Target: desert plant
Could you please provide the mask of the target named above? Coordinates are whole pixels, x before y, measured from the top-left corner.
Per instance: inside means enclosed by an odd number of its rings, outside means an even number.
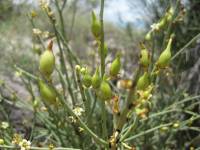
[[[31,101],[25,101],[20,97],[2,81],[1,83],[2,90],[8,89],[8,96],[1,92],[2,101],[1,109],[4,115],[5,122],[1,122],[0,135],[0,148],[9,149],[23,149],[27,150],[54,149],[60,150],[75,149],[109,149],[113,150],[118,149],[163,149],[172,148],[183,149],[191,143],[185,143],[178,146],[173,142],[174,134],[181,130],[193,130],[199,133],[199,128],[191,126],[193,122],[199,119],[200,115],[191,111],[191,107],[183,107],[186,102],[194,101],[193,105],[198,105],[196,101],[200,96],[188,96],[178,89],[171,93],[164,91],[161,82],[167,78],[170,73],[170,62],[178,56],[190,43],[175,54],[171,54],[171,50],[176,37],[170,31],[163,40],[163,50],[160,55],[155,51],[154,36],[157,35],[164,25],[169,26],[169,24],[175,20],[178,13],[176,8],[172,7],[166,13],[161,21],[155,25],[147,35],[145,43],[141,44],[141,56],[139,60],[139,64],[129,79],[123,80],[121,73],[122,68],[121,63],[123,57],[120,52],[113,60],[110,66],[107,62],[108,49],[104,39],[104,22],[103,18],[104,12],[104,0],[101,0],[101,4],[99,17],[92,11],[91,31],[98,46],[96,51],[99,55],[100,64],[96,63],[95,71],[91,70],[90,66],[85,66],[70,47],[65,30],[64,19],[62,12],[66,1],[60,4],[58,0],[54,0],[53,6],[41,0],[41,7],[51,23],[53,31],[53,35],[46,49],[45,43],[41,35],[43,31],[34,30],[35,35],[40,43],[44,48],[38,61],[38,72],[33,74],[26,71],[18,66],[14,66],[18,75],[22,80],[31,96]],[[33,119],[31,127],[31,132],[26,136],[15,132],[11,125],[7,116],[4,108],[7,103],[20,108],[25,108],[33,112]],[[28,15],[33,26],[37,11]],[[52,43],[56,43],[59,55],[57,55]],[[181,118],[183,114],[187,114],[191,116],[186,119]],[[56,9],[59,14],[57,18],[52,8]],[[117,87],[113,82],[118,79]],[[148,50],[151,45],[152,51]],[[169,83],[172,80],[168,79]],[[167,83],[166,86],[171,86]]]

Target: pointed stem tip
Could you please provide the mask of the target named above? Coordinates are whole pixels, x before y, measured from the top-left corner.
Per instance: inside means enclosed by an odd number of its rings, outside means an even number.
[[[48,44],[48,48],[47,46],[48,50],[52,51],[53,43],[53,41],[52,38]]]

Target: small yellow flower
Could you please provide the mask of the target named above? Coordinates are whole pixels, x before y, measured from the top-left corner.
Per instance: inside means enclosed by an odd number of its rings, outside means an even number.
[[[84,111],[83,108],[79,107],[77,107],[73,109],[73,111],[76,115],[80,117]]]
[[[20,77],[22,74],[22,72],[20,71],[16,71],[15,74],[16,77]]]
[[[159,30],[159,24],[157,23],[155,23],[151,25],[151,27],[152,31],[156,31]]]
[[[48,31],[44,31],[42,34],[42,37],[45,38],[49,38],[50,37],[50,33]]]
[[[22,139],[20,135],[18,134],[14,134],[12,141],[12,144],[14,144],[18,145]]]
[[[79,132],[85,131],[84,130],[84,129],[80,127],[79,128]]]
[[[9,126],[8,122],[2,122],[1,125],[2,130],[3,129],[7,129]]]
[[[69,116],[69,120],[70,119],[72,123],[76,123],[76,119],[72,116]]]
[[[49,5],[49,0],[39,0],[40,7],[44,10],[48,9]]]
[[[21,149],[22,150],[30,150],[31,144],[31,142],[26,140],[27,139],[23,139],[19,144],[19,145]]]
[[[53,144],[49,144],[48,148],[49,146],[49,150],[54,150],[54,145]]]
[[[44,106],[43,105],[40,109],[42,110],[40,111],[46,112],[48,109]]]
[[[33,34],[37,35],[41,35],[42,33],[42,31],[41,30],[37,28],[33,28],[32,30]]]
[[[177,128],[181,125],[178,123],[179,122],[173,124],[174,129],[175,128]]]
[[[33,18],[37,16],[37,14],[33,9],[30,13],[31,17]]]

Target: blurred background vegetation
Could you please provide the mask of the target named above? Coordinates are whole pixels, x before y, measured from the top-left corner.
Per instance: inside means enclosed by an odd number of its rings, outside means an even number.
[[[15,72],[13,68],[13,64],[16,64],[28,71],[33,72],[37,70],[38,62],[38,58],[35,47],[38,42],[32,32],[33,27],[28,17],[32,11],[36,11],[37,15],[35,18],[35,26],[42,31],[47,31],[51,33],[52,29],[48,20],[39,8],[37,1],[17,0],[1,0],[0,3],[0,78],[9,80],[15,78]],[[137,63],[139,48],[139,42],[143,41],[145,35],[150,29],[152,24],[159,20],[170,6],[171,5],[176,5],[176,1],[158,0],[137,0],[133,1],[125,0],[106,0],[106,9],[108,13],[105,18],[105,35],[108,46],[111,53],[110,58],[118,51],[122,51],[123,55],[124,77],[127,77]],[[92,65],[97,53],[90,30],[90,13],[92,9],[97,10],[99,9],[99,1],[95,0],[71,0],[67,1],[64,13],[64,21],[67,38],[73,50],[82,59],[84,63]],[[200,40],[196,40],[188,49],[172,62],[173,73],[172,78],[162,80],[161,89],[169,95],[157,95],[157,101],[162,100],[164,96],[166,99],[170,99],[170,96],[177,99],[182,98],[188,95],[199,94],[200,86],[200,56]],[[173,46],[173,54],[174,54],[200,32],[200,0],[184,0],[180,2],[182,5],[180,9],[184,9],[184,18],[172,26],[171,30],[177,36]],[[175,145],[183,144],[187,141],[191,141],[194,137],[199,138],[198,134],[194,132],[186,132],[182,131],[174,135],[178,140],[177,140]],[[167,29],[162,31],[159,35],[155,37],[156,50],[159,54],[162,49],[162,39],[166,33]],[[111,5],[112,3],[125,5],[126,11],[118,11],[114,15],[110,15],[109,12],[113,10],[114,12],[116,5]],[[194,110],[199,113],[199,104],[194,108]],[[162,110],[162,104],[159,105],[157,111]],[[193,124],[199,126],[200,122],[198,121]],[[162,103],[171,103],[169,100]],[[188,118],[191,116],[180,116]],[[188,136],[179,136],[185,134]],[[136,7],[138,11],[134,11]],[[149,147],[148,143],[145,147]],[[15,84],[14,82],[10,84]]]

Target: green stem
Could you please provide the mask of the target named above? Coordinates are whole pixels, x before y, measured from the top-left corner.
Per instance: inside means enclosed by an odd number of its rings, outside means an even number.
[[[25,75],[31,79],[35,81],[38,81],[39,78],[36,76],[20,68],[15,65],[14,68],[20,72],[21,73]]]
[[[58,0],[55,0],[56,7],[58,12],[61,25],[61,31],[64,38],[66,39],[65,29],[64,24],[63,16],[62,12],[63,14],[63,9],[59,7]]]
[[[134,121],[132,124],[128,129],[124,135],[120,138],[120,141],[123,142],[123,140],[127,138],[132,131],[137,127],[139,120],[139,119],[136,115]]]
[[[171,126],[173,123],[166,123],[168,124],[163,124],[155,127],[147,130],[145,131],[141,131],[140,133],[128,138],[123,141],[127,142],[130,141],[138,137],[143,136],[152,132],[158,129],[165,127]]]
[[[127,114],[127,113],[133,108],[129,106],[133,106],[130,104],[132,104],[135,93],[136,82],[137,82],[141,69],[139,68],[138,68],[134,77],[133,78],[133,83],[132,81],[133,88],[132,86],[127,97],[125,106],[121,114],[119,120],[118,118],[116,130],[118,131],[122,131],[121,130],[123,126],[126,122]]]
[[[101,77],[102,79],[105,73],[105,61],[104,46],[104,22],[103,18],[104,12],[104,0],[101,0],[100,16],[101,32],[100,46],[101,52],[100,51],[101,67]],[[107,123],[106,114],[105,104],[102,100],[101,104],[102,114],[102,131],[104,132],[102,132],[104,139],[105,139],[109,138],[107,137],[108,135],[107,136],[108,132],[107,134],[107,128],[106,121]]]
[[[101,55],[100,53],[101,57],[100,55],[101,59],[101,77],[103,78],[105,71],[105,62],[104,47],[104,23],[103,19],[104,9],[104,0],[101,0],[101,4],[100,15],[101,31],[101,40],[100,38],[101,42],[100,40],[101,44],[100,42]]]
[[[72,60],[73,58],[73,60],[76,64],[80,65],[80,61],[77,57],[76,54],[74,54],[72,50],[70,48],[66,40],[58,30],[56,28],[56,31],[59,36],[61,40],[63,45],[66,47],[67,51],[71,58]]]
[[[104,146],[108,146],[108,143],[99,137],[90,129],[88,127],[73,111],[68,105],[61,95],[60,96],[58,92],[57,95],[62,103],[63,103],[65,107],[69,113],[71,115],[76,119],[78,124],[91,136],[92,136],[97,143],[102,145]]]
[[[172,60],[173,60],[178,56],[188,47],[195,41],[200,37],[200,33],[198,33],[194,38],[189,41],[186,45],[179,50],[178,51],[171,59]]]
[[[200,98],[200,95],[196,95],[198,96],[189,97],[175,103],[174,103],[166,108],[167,109],[171,108],[172,107],[176,106],[189,101]]]
[[[42,39],[38,34],[36,37],[37,39],[41,44],[44,50],[46,49],[45,46],[45,45]],[[28,17],[31,23],[32,27],[32,28],[36,28],[36,27],[32,18],[31,19],[29,15]]]
[[[76,75],[77,81],[81,96],[82,99],[85,107],[85,111],[87,111],[87,107],[86,102],[87,104],[86,100],[87,102],[85,93],[82,82],[81,81],[80,72],[78,71],[77,70]],[[87,115],[87,112],[86,113]]]
[[[2,145],[0,145],[0,148],[15,149],[14,150],[18,149],[19,150],[20,148],[16,146]],[[54,150],[79,150],[81,149],[68,148],[60,147],[56,147],[58,148],[54,148]],[[49,150],[49,148],[33,147],[31,147],[30,150]]]
[[[76,102],[75,104],[75,96],[74,98],[72,87],[70,85],[70,80],[68,74],[66,74],[66,81],[64,77],[64,76],[61,71],[57,68],[56,69],[61,79],[62,84],[66,86],[64,87],[68,87],[68,89],[70,96],[71,97],[73,106],[75,106]]]

